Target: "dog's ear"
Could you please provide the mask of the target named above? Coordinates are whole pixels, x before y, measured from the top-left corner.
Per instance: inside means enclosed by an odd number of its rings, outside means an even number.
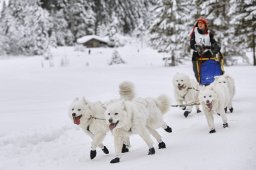
[[[226,75],[224,75],[227,80],[231,79],[231,77],[230,76],[225,74]]]
[[[214,80],[216,81],[222,76],[214,76]]]
[[[107,108],[107,103],[104,103],[100,102],[102,107],[106,110]]]
[[[207,86],[201,85],[199,87],[199,92],[203,91],[206,87]]]
[[[88,103],[83,95],[82,100],[85,105],[87,105]]]
[[[79,98],[77,97],[72,101],[75,102],[79,100]]]

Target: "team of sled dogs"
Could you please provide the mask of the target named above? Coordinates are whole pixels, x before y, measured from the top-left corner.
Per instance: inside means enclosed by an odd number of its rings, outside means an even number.
[[[100,147],[105,154],[109,153],[107,147],[103,145],[103,141],[109,130],[113,134],[114,140],[115,156],[109,163],[119,163],[122,153],[129,152],[130,140],[130,134],[138,134],[145,142],[148,147],[148,155],[155,154],[155,149],[153,145],[153,140],[151,139],[151,135],[157,140],[159,149],[166,148],[165,144],[157,130],[159,128],[163,128],[166,132],[171,133],[172,129],[163,119],[164,114],[167,113],[171,106],[170,101],[167,95],[161,95],[156,98],[152,98],[148,97],[144,98],[135,96],[135,88],[132,82],[125,81],[120,83],[119,88],[120,99],[113,99],[105,103],[99,102],[91,102],[85,99],[84,97],[75,99],[70,106],[68,113],[74,124],[79,125],[92,139],[91,145],[90,158],[93,159],[96,157],[96,148]],[[228,127],[228,124],[226,114],[227,111],[233,112],[232,100],[235,93],[235,86],[233,78],[227,75],[217,76],[212,84],[202,87],[193,79],[191,79],[188,75],[181,73],[176,73],[172,80],[174,88],[174,92],[177,105],[181,107],[184,111],[184,116],[187,117],[192,111],[192,107],[195,107],[198,114],[200,112],[199,103],[205,115],[210,130],[209,133],[214,133],[216,132],[214,124],[213,114],[216,113],[222,118],[224,128]]]

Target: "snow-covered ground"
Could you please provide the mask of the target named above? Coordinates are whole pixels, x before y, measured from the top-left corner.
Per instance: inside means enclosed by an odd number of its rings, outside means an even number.
[[[128,80],[135,84],[137,95],[143,97],[149,96],[155,97],[163,93],[169,95],[175,105],[173,90],[171,79],[176,72],[183,72],[193,77],[192,67],[189,61],[185,64],[177,67],[163,67],[162,55],[149,48],[138,49],[141,44],[131,44],[125,47],[117,49],[121,56],[128,64],[107,66],[114,49],[92,49],[89,56],[87,49],[83,52],[75,51],[73,47],[60,48],[52,50],[54,67],[49,67],[48,61],[44,61],[42,57],[18,57],[0,60],[0,170],[54,170],[115,169],[130,170],[145,169],[152,170],[161,169],[184,170],[256,170],[256,130],[255,126],[256,118],[254,106],[256,102],[256,78],[255,80],[256,70],[254,66],[240,66],[226,67],[226,72],[235,78],[237,90],[234,100],[234,113],[227,113],[228,120],[230,127],[226,129],[222,128],[222,122],[219,116],[215,115],[216,134],[208,134],[208,127],[203,113],[198,114],[194,113],[185,119],[183,113],[179,108],[172,108],[165,116],[165,120],[173,129],[173,133],[169,134],[163,130],[159,129],[167,148],[162,150],[156,149],[156,155],[147,156],[147,148],[143,141],[136,135],[132,136],[130,152],[125,154],[117,165],[108,163],[114,157],[113,138],[110,132],[103,143],[110,149],[110,154],[105,156],[99,148],[95,160],[90,160],[89,156],[91,139],[69,119],[67,113],[68,107],[75,97],[85,96],[87,100],[94,101],[99,100],[104,102],[118,97],[118,86],[121,81]],[[62,67],[61,62],[64,58],[69,61],[69,65]],[[157,148],[157,141],[154,146]]]

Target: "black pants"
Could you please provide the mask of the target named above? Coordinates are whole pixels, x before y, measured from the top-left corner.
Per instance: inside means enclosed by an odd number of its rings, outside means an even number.
[[[194,75],[198,83],[201,83],[199,82],[198,71],[199,71],[198,68],[197,62],[199,61],[196,61],[192,60],[193,69],[194,73]]]

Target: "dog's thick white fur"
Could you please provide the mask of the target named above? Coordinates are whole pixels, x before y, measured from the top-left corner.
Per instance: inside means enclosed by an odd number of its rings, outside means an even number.
[[[109,129],[104,116],[105,108],[101,102],[91,102],[87,101],[84,97],[80,99],[78,98],[77,98],[73,101],[69,109],[68,113],[74,124],[76,124],[80,126],[86,134],[88,134],[92,139],[90,156],[92,160],[96,155],[96,149],[97,147],[101,148],[104,153],[108,154],[109,152],[107,148],[102,143],[102,142],[106,135],[109,130]]]
[[[198,103],[199,85],[194,79],[189,79],[191,78],[187,75],[183,73],[176,73],[173,78],[172,82],[173,82],[175,98],[178,105],[183,105],[195,103]],[[183,110],[187,109],[186,110],[184,113],[185,118],[186,117],[191,113],[193,106],[186,106],[188,107],[183,107]],[[197,114],[198,113],[200,112],[199,105],[196,105]]]
[[[225,107],[227,106],[229,99],[229,93],[227,88],[222,84],[217,84],[219,83],[215,84],[212,84],[208,86],[200,88],[200,90],[199,99],[206,117],[208,125],[210,130],[209,133],[214,133],[216,132],[214,123],[214,119],[213,114],[216,113],[220,115],[222,119],[224,128],[228,127],[227,118],[225,112]]]
[[[120,155],[122,150],[123,142],[126,139],[132,134],[139,134],[148,146],[149,150],[148,154],[150,155],[155,153],[155,150],[153,146],[153,142],[151,138],[148,130],[154,132],[157,127],[163,127],[167,128],[165,123],[162,121],[162,111],[166,112],[166,105],[165,107],[166,102],[163,96],[156,100],[149,98],[146,99],[140,98],[133,99],[132,101],[123,100],[112,102],[114,103],[109,104],[106,110],[105,115],[106,120],[114,136],[114,140],[116,157],[110,163],[116,163],[120,161]],[[165,101],[162,104],[161,100]],[[161,138],[159,134],[159,139]]]
[[[220,83],[224,85],[225,85],[228,90],[229,94],[229,101],[226,109],[225,110],[227,113],[227,108],[229,109],[232,114],[233,110],[233,106],[232,101],[234,97],[235,93],[235,85],[234,80],[231,76],[224,74],[226,75],[216,76],[215,79],[214,83]]]
[[[125,81],[121,83],[120,82],[119,89],[119,93],[121,97],[122,98],[126,100],[130,100],[134,99],[135,95],[135,89],[133,83],[129,81]]]
[[[164,148],[166,147],[164,141],[163,143],[161,135],[155,130],[161,127],[162,128],[166,131],[170,133],[172,132],[172,129],[164,122],[163,118],[163,114],[167,112],[168,111],[170,107],[170,103],[169,99],[166,95],[162,95],[157,98],[158,99],[150,98],[136,98],[135,95],[135,88],[132,82],[126,81],[123,82],[119,84],[119,92],[121,99],[128,100],[133,100],[140,103],[141,105],[142,103],[144,108],[145,107],[147,112],[149,116],[147,120],[147,128],[153,137],[157,140],[159,148],[160,149]]]

